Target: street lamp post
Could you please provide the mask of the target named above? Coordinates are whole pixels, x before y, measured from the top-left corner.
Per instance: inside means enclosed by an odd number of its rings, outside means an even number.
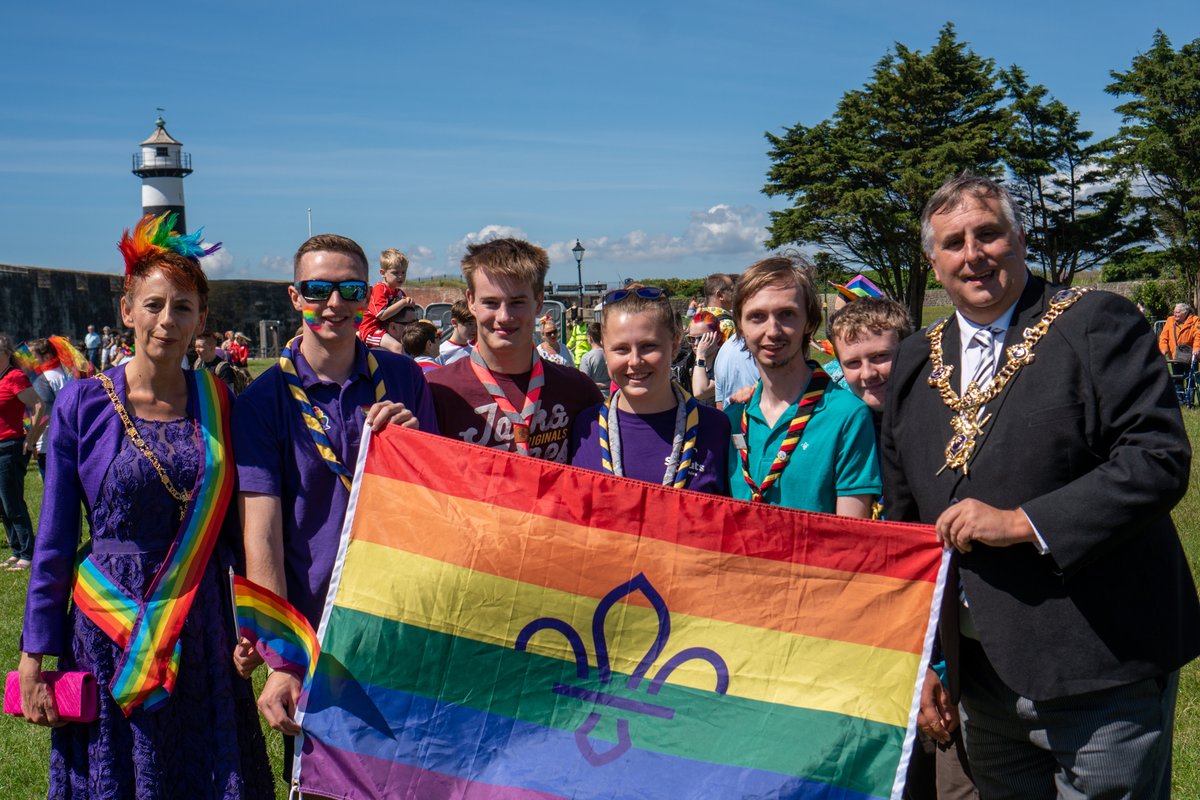
[[[575,245],[572,249],[577,265],[578,291],[579,300],[578,304],[580,319],[588,319],[584,315],[584,297],[581,266],[585,251],[585,249],[577,238]]]

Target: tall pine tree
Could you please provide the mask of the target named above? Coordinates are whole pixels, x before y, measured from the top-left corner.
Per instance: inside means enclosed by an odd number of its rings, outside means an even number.
[[[1022,206],[1030,263],[1039,264],[1045,277],[1055,283],[1069,285],[1077,272],[1095,267],[1151,235],[1143,216],[1133,216],[1133,204],[1127,181],[1113,180],[1102,159],[1104,145],[1088,145],[1093,133],[1079,129],[1079,114],[1051,96],[1044,85],[1030,85],[1023,70],[1015,65],[999,74],[1009,94],[1012,125],[1007,139],[1005,160],[1011,174],[1010,190]]]
[[[1200,128],[1200,38],[1175,50],[1166,35],[1159,29],[1148,52],[1135,57],[1127,72],[1111,72],[1112,82],[1106,89],[1111,95],[1130,98],[1116,108],[1124,123],[1112,143],[1112,163],[1134,181],[1135,191],[1150,213],[1155,227],[1194,299],[1200,301]]]
[[[792,208],[771,214],[769,247],[791,244],[816,245],[852,269],[874,269],[884,290],[906,303],[915,320],[920,320],[928,265],[920,243],[919,220],[924,203],[945,180],[966,168],[981,174],[997,175],[1008,116],[998,105],[1005,95],[997,84],[993,61],[979,56],[957,39],[953,24],[947,23],[927,55],[899,44],[879,61],[868,84],[844,94],[832,119],[810,126],[796,124],[779,137],[767,132],[772,163],[764,193],[789,197]]]

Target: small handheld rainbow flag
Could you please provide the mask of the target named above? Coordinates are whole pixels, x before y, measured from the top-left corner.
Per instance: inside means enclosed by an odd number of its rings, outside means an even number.
[[[320,649],[316,633],[306,618],[284,599],[267,589],[241,576],[230,572],[236,621],[239,634],[252,641],[256,649],[271,669],[297,672],[303,675],[307,683],[315,668]]]

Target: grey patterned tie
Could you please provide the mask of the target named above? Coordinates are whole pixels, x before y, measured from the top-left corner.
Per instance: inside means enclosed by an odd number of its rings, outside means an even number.
[[[967,349],[981,348],[982,352],[970,382],[974,382],[981,391],[986,388],[991,381],[995,371],[996,362],[994,348],[995,336],[1001,333],[1003,329],[992,327],[986,327],[976,331]]]

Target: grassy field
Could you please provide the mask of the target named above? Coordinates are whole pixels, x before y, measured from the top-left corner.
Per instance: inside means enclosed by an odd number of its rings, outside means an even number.
[[[5,716],[0,722],[0,799],[46,798],[49,731]],[[1200,798],[1200,663],[1192,663],[1183,670],[1180,683],[1174,750],[1173,798]],[[27,573],[0,573],[0,652],[7,654],[0,666],[5,672],[15,668],[25,591],[28,583]],[[1200,460],[1193,459],[1191,483],[1198,491],[1191,491],[1173,513],[1195,575],[1200,567]],[[36,469],[31,466],[26,483],[26,497],[35,516],[40,504],[42,485]],[[273,770],[278,776],[282,754],[281,738],[272,731],[266,730]],[[1200,410],[1188,410],[1183,413],[1190,440],[1200,444]],[[276,796],[281,800],[286,797],[286,787],[277,779]],[[256,689],[260,687],[264,672],[260,669],[256,674]]]

